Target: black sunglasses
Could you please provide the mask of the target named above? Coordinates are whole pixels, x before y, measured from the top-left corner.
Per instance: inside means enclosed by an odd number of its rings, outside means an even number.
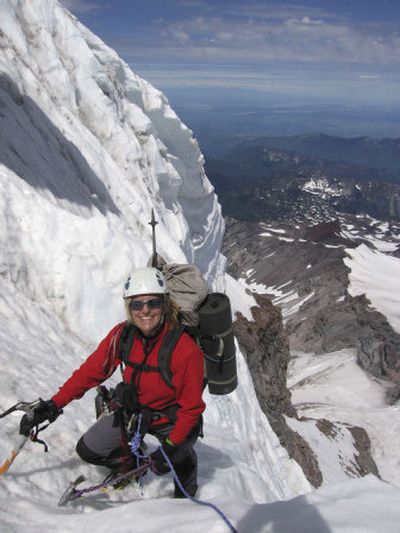
[[[163,305],[164,301],[163,299],[150,299],[145,301],[136,300],[132,300],[129,304],[129,310],[132,311],[139,311],[143,309],[146,304],[150,309],[157,309],[161,307]]]

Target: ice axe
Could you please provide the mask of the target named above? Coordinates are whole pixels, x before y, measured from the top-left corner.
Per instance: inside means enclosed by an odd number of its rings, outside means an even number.
[[[4,475],[9,469],[16,458],[25,445],[26,443],[30,438],[25,436],[19,435],[19,440],[15,445],[12,451],[11,452],[10,457],[5,460],[0,466],[0,476]]]
[[[157,268],[157,262],[156,241],[156,235],[155,228],[158,223],[155,218],[154,209],[152,209],[151,216],[151,221],[148,223],[151,225],[152,229],[152,251],[153,249],[152,256],[152,261],[151,266],[155,268]]]
[[[50,424],[46,424],[40,428],[38,427],[34,430],[32,430],[28,436],[18,434],[19,438],[9,456],[0,466],[0,476],[5,474],[9,469],[27,442],[29,440],[43,444],[45,448],[45,453],[48,449],[47,444],[43,441],[37,438],[38,433],[46,428]],[[27,413],[27,414],[32,413],[35,408],[43,401],[39,398],[31,402],[19,402],[0,414],[0,418],[6,417],[13,412],[20,411]]]

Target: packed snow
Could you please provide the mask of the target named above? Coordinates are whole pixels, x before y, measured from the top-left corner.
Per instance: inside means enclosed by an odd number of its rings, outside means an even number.
[[[50,397],[124,313],[121,296],[123,279],[132,268],[145,265],[151,253],[150,209],[156,209],[158,251],[170,262],[196,262],[214,290],[228,290],[234,314],[239,311],[250,320],[253,298],[240,283],[224,275],[225,260],[219,252],[224,227],[220,206],[203,169],[203,158],[190,130],[177,117],[162,94],[133,73],[119,57],[54,0],[2,0],[0,4],[0,99],[1,119],[0,142],[0,199],[1,205],[0,246],[0,407],[2,412],[18,401]],[[200,499],[218,506],[239,533],[289,531],[305,532],[397,532],[400,519],[398,478],[393,472],[389,484],[373,477],[345,480],[330,472],[329,483],[313,491],[297,463],[289,458],[258,405],[244,356],[237,350],[239,385],[235,392],[223,398],[206,395],[205,438],[198,442]],[[173,500],[171,476],[159,478],[147,473],[141,486],[131,485],[122,492],[98,493],[61,508],[56,504],[69,482],[82,473],[93,483],[106,475],[102,469],[82,464],[73,449],[79,437],[94,421],[93,390],[81,400],[66,407],[64,414],[41,435],[50,446],[47,454],[39,444],[27,442],[7,473],[0,477],[0,529],[2,533],[112,531],[228,532],[228,525],[213,509],[188,501]],[[18,435],[19,413],[1,419],[0,459],[3,464],[21,439]],[[391,457],[382,446],[379,464],[386,476],[390,466],[398,469],[394,439]],[[396,413],[386,414],[377,391],[371,400],[382,420]],[[313,374],[313,366],[299,369],[305,383]],[[319,392],[306,389],[308,403],[318,401]],[[317,451],[328,463],[331,451]],[[303,424],[302,429],[312,435],[311,424]],[[116,372],[108,384],[113,385],[120,379]]]
[[[326,198],[330,196],[340,196],[343,191],[336,187],[332,187],[329,182],[327,178],[311,178],[303,184],[302,189],[308,193],[320,196],[323,198]]]
[[[345,263],[351,269],[349,293],[353,296],[364,294],[370,301],[373,307],[387,317],[388,321],[397,332],[400,333],[400,259],[393,256],[387,255],[381,251],[372,250],[363,244],[356,248],[347,250],[348,258],[345,259]]]
[[[344,421],[349,424],[361,426],[366,429],[371,440],[372,454],[383,480],[400,488],[400,457],[398,452],[400,445],[400,405],[388,406],[386,402],[387,384],[376,379],[366,373],[357,365],[354,350],[342,350],[338,352],[315,356],[311,354],[296,353],[290,365],[288,383],[292,392],[292,401],[300,415],[313,418],[325,418],[332,421]],[[307,440],[313,439],[315,444],[314,449],[319,458],[324,458],[320,463],[325,470],[324,477],[333,473],[326,470],[331,468],[336,454],[328,454],[322,449],[331,443],[317,440],[313,436],[315,429],[310,421],[309,427],[296,424],[296,428]],[[371,526],[371,531],[385,531],[385,527]],[[336,479],[339,471],[335,470]],[[330,459],[326,464],[326,457]]]

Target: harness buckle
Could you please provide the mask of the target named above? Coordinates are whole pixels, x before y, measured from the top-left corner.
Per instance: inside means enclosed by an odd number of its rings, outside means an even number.
[[[126,426],[127,432],[129,434],[133,434],[136,429],[136,426],[138,415],[139,414],[135,413],[131,415]]]

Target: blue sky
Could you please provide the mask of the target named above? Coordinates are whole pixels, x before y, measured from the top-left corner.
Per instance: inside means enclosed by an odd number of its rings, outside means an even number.
[[[179,94],[189,106],[191,93],[200,101],[203,96],[259,100],[264,99],[285,101],[289,103],[318,104],[325,102],[374,108],[383,107],[400,109],[399,93],[400,81],[400,0],[205,0],[62,0],[63,4],[118,53],[139,74],[169,95]]]
[[[381,101],[397,104],[400,78],[400,0],[293,0],[289,1],[189,0],[63,0],[63,4],[71,10],[78,18],[111,46],[135,69],[163,88],[170,87],[245,88],[258,91],[330,99],[355,99],[368,102]]]

